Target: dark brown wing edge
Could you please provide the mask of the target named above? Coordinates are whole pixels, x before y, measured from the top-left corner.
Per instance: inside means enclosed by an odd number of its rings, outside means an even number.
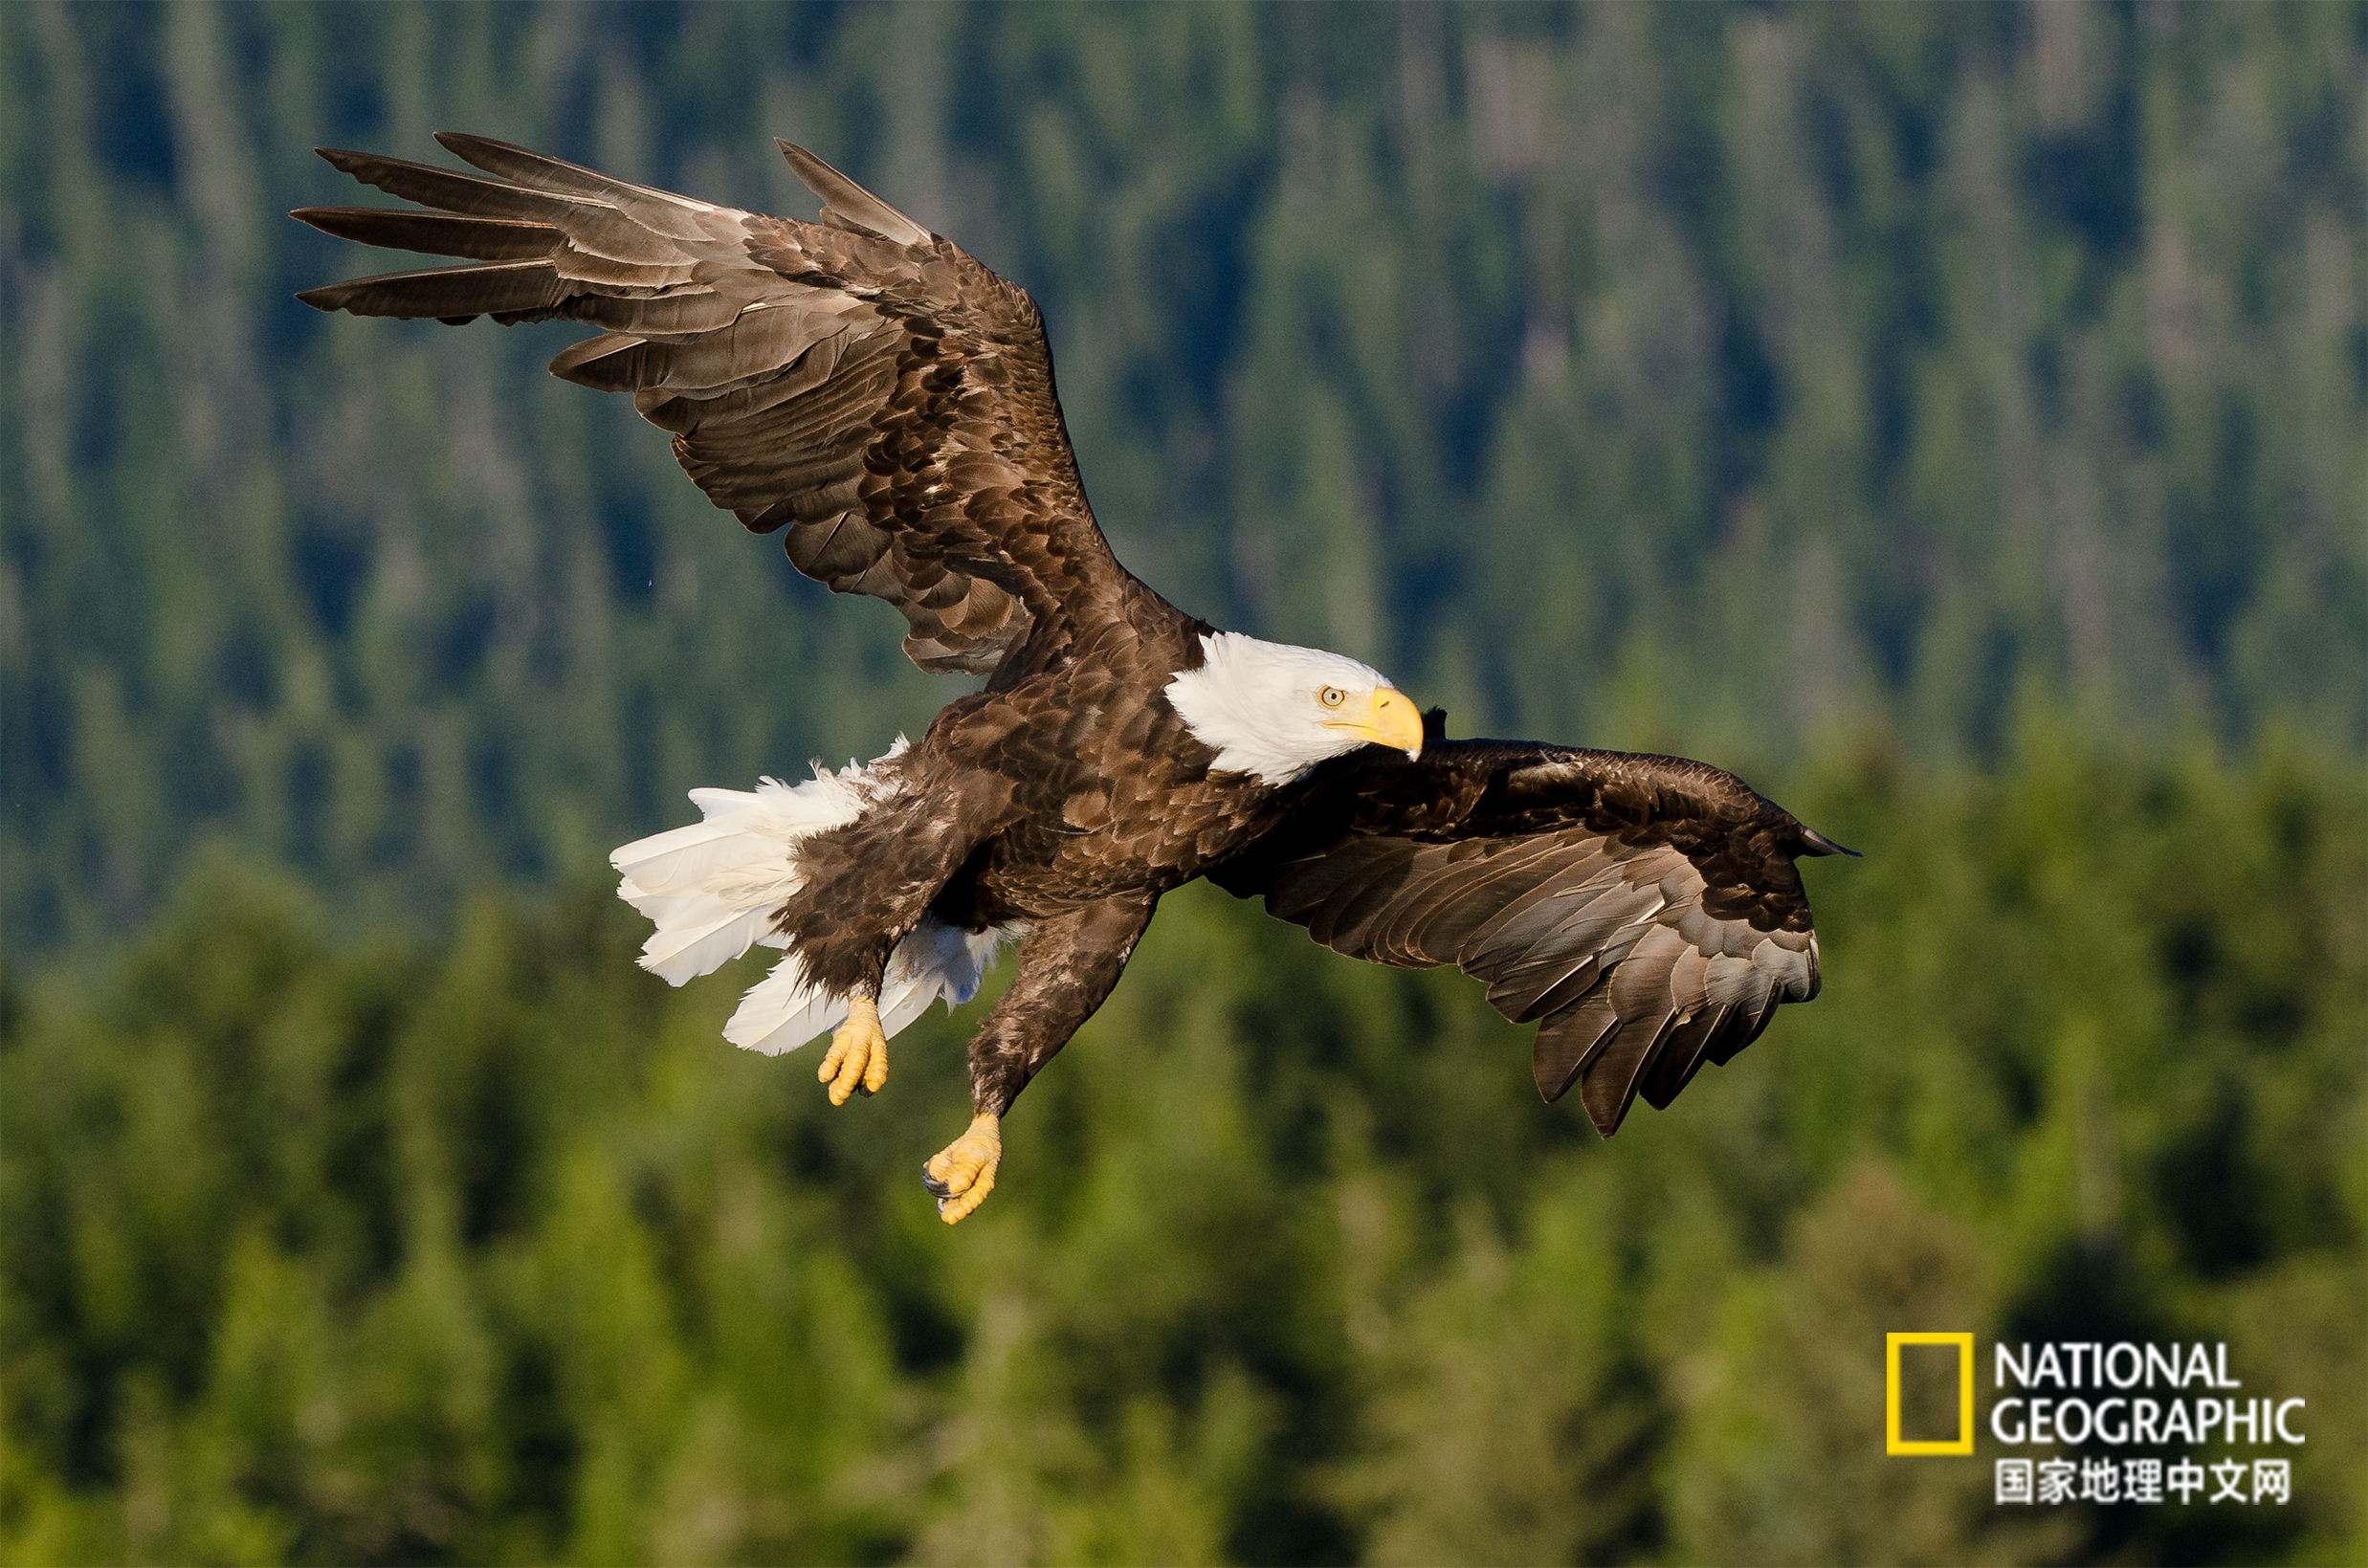
[[[1515,1023],[1538,1022],[1532,1071],[1543,1098],[1557,1100],[1576,1082],[1589,1117],[1605,1137],[1616,1132],[1637,1093],[1665,1109],[1706,1062],[1723,1065],[1763,1032],[1781,1003],[1813,999],[1820,985],[1817,940],[1794,858],[1848,852],[1719,770],[1683,759],[1570,749],[1527,742],[1430,742],[1418,762],[1373,747],[1319,768],[1282,826],[1207,874],[1237,896],[1264,895],[1269,913],[1306,927],[1317,941],[1349,956],[1409,968],[1451,963],[1488,983],[1490,1003]]]

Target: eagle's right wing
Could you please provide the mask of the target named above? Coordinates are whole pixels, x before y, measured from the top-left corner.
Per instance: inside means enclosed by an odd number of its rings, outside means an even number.
[[[1542,1022],[1532,1051],[1535,1081],[1549,1102],[1579,1081],[1582,1105],[1604,1137],[1614,1133],[1638,1093],[1664,1108],[1706,1062],[1723,1064],[1763,1031],[1780,1003],[1812,999],[1820,986],[1817,941],[1794,857],[1846,852],[1724,772],[1692,761],[1516,742],[1430,741],[1416,762],[1374,746],[1323,765],[1284,825],[1207,874],[1237,896],[1263,894],[1269,913],[1307,927],[1317,941],[1350,956],[1407,968],[1451,963],[1489,983],[1489,1002],[1515,1023]]]
[[[367,277],[306,291],[298,298],[321,309],[461,322],[486,313],[502,322],[567,318],[606,329],[555,358],[552,372],[595,389],[631,391],[643,416],[673,433],[675,456],[710,497],[758,533],[786,527],[786,551],[798,569],[833,588],[888,599],[910,623],[906,651],[923,670],[987,672],[1023,640],[1035,659],[1056,659],[1080,629],[1118,614],[1125,578],[1089,511],[1055,394],[1050,351],[1033,300],[950,242],[931,234],[802,148],[781,144],[794,170],[827,204],[820,224],[754,214],[645,188],[489,139],[442,133],[437,140],[493,179],[367,154],[323,149],[322,157],[362,182],[432,209],[310,208],[293,215],[335,235],[476,263]]]

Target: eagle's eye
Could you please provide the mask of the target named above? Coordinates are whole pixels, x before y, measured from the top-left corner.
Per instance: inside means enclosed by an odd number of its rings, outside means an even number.
[[[1328,686],[1321,689],[1317,695],[1320,702],[1327,708],[1338,708],[1344,702],[1346,694],[1339,688]]]

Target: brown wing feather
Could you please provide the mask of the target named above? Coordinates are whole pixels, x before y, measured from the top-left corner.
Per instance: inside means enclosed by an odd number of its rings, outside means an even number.
[[[490,261],[545,258],[565,240],[564,232],[550,224],[520,219],[458,216],[447,213],[374,208],[300,209],[290,215],[335,236],[389,249]]]
[[[324,150],[322,156],[362,182],[434,210],[304,209],[294,215],[335,235],[482,263],[354,279],[298,296],[323,310],[446,320],[577,320],[606,330],[554,359],[553,373],[597,389],[631,392],[638,411],[673,435],[675,457],[713,500],[758,533],[779,530],[796,568],[833,588],[889,600],[908,620],[907,652],[925,670],[991,672],[1024,642],[1030,669],[1059,659],[1080,634],[1119,618],[1130,585],[1092,518],[1069,444],[1041,320],[1029,297],[802,149],[783,144],[792,167],[828,205],[822,224],[763,216],[688,199],[483,138],[440,134],[440,143],[485,173],[473,175],[365,153]]]
[[[1284,825],[1209,874],[1237,895],[1264,894],[1270,913],[1306,926],[1317,940],[1349,955],[1409,968],[1453,963],[1489,984],[1489,1001],[1514,1022],[1539,1021],[1532,1071],[1549,1102],[1580,1083],[1582,1103],[1605,1137],[1615,1131],[1638,1093],[1665,1107],[1706,1062],[1724,1063],[1764,1029],[1778,1003],[1811,999],[1819,987],[1816,939],[1794,857],[1844,851],[1721,771],[1689,761],[1509,742],[1431,740],[1419,762],[1372,747],[1317,770]]]

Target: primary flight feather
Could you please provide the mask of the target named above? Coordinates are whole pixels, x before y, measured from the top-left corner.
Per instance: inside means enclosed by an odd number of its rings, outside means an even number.
[[[1447,741],[1386,679],[1358,660],[1220,630],[1177,609],[1118,563],[1087,503],[1060,411],[1043,322],[1029,296],[798,146],[780,144],[797,176],[825,203],[819,223],[754,214],[642,187],[483,137],[437,137],[483,176],[344,150],[321,155],[355,179],[426,209],[306,208],[294,215],[334,235],[475,263],[359,278],[298,296],[320,309],[448,321],[576,320],[602,330],[554,359],[553,373],[594,388],[629,392],[708,497],[758,533],[780,531],[796,569],[834,589],[886,599],[907,621],[906,651],[922,670],[986,674],[985,688],[942,709],[918,743],[802,784],[693,791],[703,820],[618,849],[619,892],[654,922],[642,963],[677,985],[762,943],[787,950],[725,1027],[731,1042],[776,1054],[833,1030],[820,1072],[834,1104],[885,1084],[888,1038],[936,1000],[967,1001],[1003,940],[1019,939],[1019,972],[969,1046],[974,1120],[924,1171],[948,1224],[972,1212],[994,1185],[1004,1112],[1113,988],[1162,894],[1204,874],[1348,955],[1405,967],[1452,963],[1489,983],[1489,1001],[1515,1022],[1538,1021],[1532,1071],[1548,1101],[1571,1089],[1608,1137],[1639,1093],[1664,1107],[1706,1062],[1724,1063],[1765,1028],[1777,1005],[1817,994],[1818,944],[1794,858],[1845,851],[1722,771],[1690,761],[1505,741]]]

